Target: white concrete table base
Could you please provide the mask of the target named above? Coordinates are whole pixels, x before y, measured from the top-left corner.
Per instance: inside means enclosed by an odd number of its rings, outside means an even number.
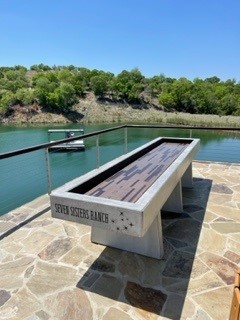
[[[182,201],[182,186],[192,188],[192,161],[199,147],[199,139],[162,138],[158,138],[141,147],[108,163],[107,164],[80,177],[71,181],[63,186],[53,191],[50,196],[52,215],[53,217],[88,225],[92,226],[92,242],[109,246],[159,259],[163,256],[163,251],[162,228],[160,210],[181,213],[183,208]],[[162,164],[165,166],[163,171],[135,202],[118,200],[113,198],[107,198],[100,195],[106,190],[105,184],[113,183],[105,179],[125,168],[125,164],[137,163],[140,158],[149,153],[150,161],[144,159],[135,172],[142,172],[142,171],[150,165],[153,158],[160,159],[154,169],[149,170],[149,175],[153,177],[154,171],[158,171]],[[160,147],[164,145],[164,152],[161,153],[161,157],[166,157],[168,164],[164,164],[164,158],[159,158],[157,151],[152,155],[151,151]],[[171,150],[175,157],[171,162],[171,157],[166,153],[166,144],[173,146]],[[89,184],[99,196],[95,196],[88,192]],[[180,145],[182,149],[180,153],[176,156],[175,145]],[[133,171],[130,167],[129,171],[131,176]],[[117,189],[116,193],[123,192]],[[141,179],[138,173],[137,179]],[[125,175],[121,181],[125,180]],[[125,185],[121,186],[124,190]],[[128,182],[126,178],[126,187]]]
[[[137,237],[120,233],[116,233],[115,231],[110,231],[100,228],[92,227],[91,236],[91,241],[95,243],[126,250],[127,251],[144,255],[153,258],[159,259],[163,256],[164,252],[162,233],[161,214],[159,210],[159,213],[154,220],[149,228],[142,237]],[[171,194],[168,199],[163,206],[162,210],[167,211],[175,212],[180,214],[183,210],[182,193],[181,181],[179,181]],[[188,177],[189,182],[192,178]]]
[[[154,221],[143,237],[136,237],[128,235],[124,235],[120,233],[117,233],[113,231],[108,231],[100,228],[96,228],[92,227],[91,236],[91,241],[95,243],[111,247],[122,249],[131,252],[154,258],[159,259],[163,256],[163,248],[162,227],[160,213]]]

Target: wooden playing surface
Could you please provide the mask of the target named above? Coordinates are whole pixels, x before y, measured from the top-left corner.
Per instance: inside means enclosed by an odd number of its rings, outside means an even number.
[[[113,175],[86,192],[85,194],[93,196],[130,202],[136,202],[144,193],[163,173],[188,145],[187,143],[169,142],[164,142],[155,148],[122,169]]]

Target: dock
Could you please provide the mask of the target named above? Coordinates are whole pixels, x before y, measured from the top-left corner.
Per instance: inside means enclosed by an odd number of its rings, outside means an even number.
[[[161,260],[154,259],[125,251],[91,243],[90,237],[91,227],[51,217],[49,196],[45,195],[10,212],[0,218],[0,319],[72,319],[100,319],[104,320],[117,319],[129,320],[186,319],[222,320],[229,318],[235,273],[240,264],[240,165],[220,163],[193,161],[193,189],[183,189],[183,214],[162,212],[163,235],[165,252]]]

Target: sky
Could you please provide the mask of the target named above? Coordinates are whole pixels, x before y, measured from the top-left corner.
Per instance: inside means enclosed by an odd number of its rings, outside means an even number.
[[[71,65],[110,72],[116,75],[122,71],[138,68],[146,78],[162,74],[168,77],[176,78],[185,77],[189,79],[202,78],[217,76],[222,80],[233,79],[240,82],[240,0],[234,0],[37,0],[0,0],[0,66],[7,66],[22,65],[28,68],[32,65],[42,63],[50,66],[57,65]]]

